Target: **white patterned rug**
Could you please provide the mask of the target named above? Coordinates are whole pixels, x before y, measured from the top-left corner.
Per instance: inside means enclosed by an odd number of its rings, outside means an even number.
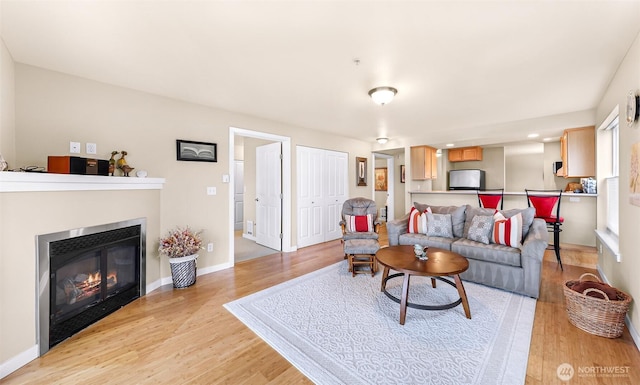
[[[467,320],[461,305],[447,310],[431,311],[408,308],[405,326],[399,324],[399,305],[380,291],[381,274],[351,276],[344,261],[223,305],[232,313],[316,384],[519,384],[524,384],[536,301],[530,298],[464,281],[472,318]],[[411,277],[410,302],[425,304],[451,303],[459,298],[454,287],[439,281],[436,289],[431,288],[430,278]],[[399,297],[402,278],[394,278],[386,284],[389,291]]]

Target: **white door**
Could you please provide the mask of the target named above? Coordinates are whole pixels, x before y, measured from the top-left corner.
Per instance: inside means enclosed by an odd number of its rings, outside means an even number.
[[[264,246],[280,251],[282,250],[281,226],[282,208],[282,176],[281,143],[277,142],[272,144],[256,147],[256,242]]]
[[[342,205],[347,198],[348,164],[348,154],[346,153],[331,151],[325,151],[325,155],[324,160],[326,172],[324,176],[325,184],[325,198],[326,220],[324,224],[325,234],[324,241],[338,239],[342,237],[342,231],[339,225],[341,219]]]
[[[234,230],[243,230],[244,212],[244,162],[237,159],[234,163]]]
[[[298,247],[304,247],[319,243],[324,242],[323,225],[323,206],[324,200],[322,192],[323,185],[322,180],[323,154],[322,150],[307,147],[297,146],[296,150],[298,203]]]
[[[340,152],[297,146],[297,154],[298,222],[298,248],[341,238],[342,234],[339,224],[341,217],[342,206],[348,195],[347,187],[348,177],[348,154]]]

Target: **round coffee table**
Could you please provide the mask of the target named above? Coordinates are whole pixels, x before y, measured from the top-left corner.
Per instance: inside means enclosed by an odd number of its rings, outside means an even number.
[[[408,307],[425,310],[440,310],[452,308],[462,304],[466,316],[470,320],[471,316],[466,294],[459,274],[467,270],[469,265],[468,260],[457,253],[437,248],[429,248],[427,254],[429,260],[423,261],[416,258],[413,246],[400,245],[382,248],[376,253],[376,258],[380,264],[384,266],[384,270],[382,278],[381,289],[389,298],[400,304],[400,324],[404,326],[406,315],[406,308]],[[431,276],[432,288],[436,288],[436,279],[456,287],[460,297],[457,301],[448,304],[438,305],[424,305],[408,302],[410,275]],[[388,280],[404,275],[401,298],[399,299],[391,294],[386,289],[386,284]],[[388,276],[390,268],[400,273]],[[453,276],[454,281],[443,277]]]

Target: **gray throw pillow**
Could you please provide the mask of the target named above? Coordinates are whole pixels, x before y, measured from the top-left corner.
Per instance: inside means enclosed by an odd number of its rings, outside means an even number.
[[[453,236],[459,238],[463,237],[464,232],[465,220],[465,212],[467,209],[468,205],[456,206],[430,206],[427,204],[420,203],[418,202],[414,202],[414,207],[422,212],[428,208],[429,206],[434,214],[451,214]]]
[[[490,236],[492,229],[494,221],[492,216],[475,215],[472,221],[471,225],[469,229],[467,238],[474,241],[479,242],[486,244],[490,244]]]
[[[452,218],[451,214],[434,214],[427,212],[427,236],[433,236],[447,238],[453,238],[452,223]]]

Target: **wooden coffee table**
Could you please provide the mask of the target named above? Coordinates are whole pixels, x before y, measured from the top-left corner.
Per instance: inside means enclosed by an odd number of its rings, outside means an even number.
[[[452,308],[462,303],[466,317],[470,320],[471,316],[466,294],[459,274],[467,270],[469,265],[468,260],[457,253],[437,248],[428,248],[428,260],[424,261],[417,259],[413,251],[414,247],[401,245],[382,248],[376,253],[376,258],[380,264],[384,266],[384,270],[382,278],[381,289],[389,298],[400,304],[400,324],[404,326],[407,307],[425,310],[442,310]],[[456,287],[460,297],[457,301],[448,304],[438,305],[429,305],[417,304],[408,302],[410,275],[431,276],[432,288],[436,288],[436,279]],[[401,300],[390,294],[386,289],[387,280],[404,276],[402,289]],[[400,273],[388,276],[390,268]],[[453,276],[454,281],[443,277]]]

